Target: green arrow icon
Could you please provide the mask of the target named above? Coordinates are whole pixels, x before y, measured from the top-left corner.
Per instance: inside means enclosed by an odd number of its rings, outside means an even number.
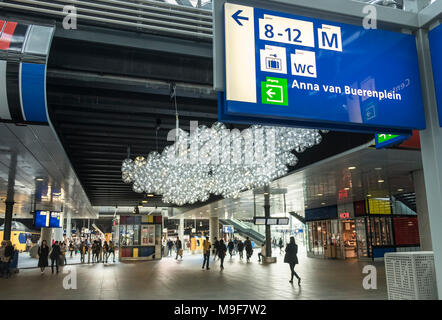
[[[266,77],[266,81],[261,82],[261,91],[262,103],[265,104],[281,105],[288,106],[287,79],[282,78]]]

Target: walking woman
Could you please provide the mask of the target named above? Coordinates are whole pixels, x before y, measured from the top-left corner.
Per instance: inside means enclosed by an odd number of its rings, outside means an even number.
[[[290,268],[291,272],[291,278],[290,283],[293,283],[293,276],[295,276],[298,280],[298,285],[302,284],[301,283],[301,279],[295,271],[294,269],[296,264],[298,264],[297,251],[298,253],[298,246],[296,245],[294,237],[290,237],[290,242],[286,247],[284,261],[285,263],[289,263]]]
[[[223,239],[222,238],[219,242],[218,253],[218,255],[220,259],[220,265],[221,269],[224,269],[223,263],[226,255],[227,248],[225,244]]]
[[[52,247],[50,255],[51,261],[51,269],[53,274],[54,272],[54,263],[55,261],[56,268],[56,272],[59,273],[59,260],[61,253],[61,249],[58,241],[55,241],[54,245]]]
[[[41,270],[42,275],[43,274],[46,266],[47,268],[48,266],[48,260],[49,252],[49,248],[47,244],[46,240],[43,240],[41,245],[38,249],[38,255],[39,257],[38,266]]]

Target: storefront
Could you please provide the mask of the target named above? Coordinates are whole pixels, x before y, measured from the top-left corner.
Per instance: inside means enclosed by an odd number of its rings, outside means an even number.
[[[405,251],[412,251],[419,250],[419,238],[417,217],[409,214],[405,215],[401,212],[393,212],[391,200],[386,199],[369,199],[357,202],[324,207],[306,210],[307,234],[308,239],[307,254],[311,257],[346,259],[356,258],[360,260],[371,260],[382,259],[386,252]]]
[[[162,233],[162,216],[142,215],[128,215],[126,216],[120,216],[119,225],[119,253],[120,261],[125,260],[154,260],[161,259]]]

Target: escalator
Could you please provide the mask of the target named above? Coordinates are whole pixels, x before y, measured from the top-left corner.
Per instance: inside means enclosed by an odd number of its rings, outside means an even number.
[[[234,219],[219,219],[220,223],[223,225],[232,225],[234,228],[235,233],[237,233],[244,237],[249,237],[250,240],[255,242],[255,243],[260,245],[261,244],[265,241],[265,235],[264,235],[250,227],[244,223],[238,220]]]
[[[291,215],[303,224],[305,225],[306,222],[304,217],[293,211],[289,212],[290,216]]]

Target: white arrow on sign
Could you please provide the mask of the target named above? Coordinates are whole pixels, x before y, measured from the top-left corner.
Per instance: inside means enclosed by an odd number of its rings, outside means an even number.
[[[266,92],[269,97],[272,98],[274,97],[272,96],[276,94],[276,93],[272,91],[271,87],[267,92]]]

